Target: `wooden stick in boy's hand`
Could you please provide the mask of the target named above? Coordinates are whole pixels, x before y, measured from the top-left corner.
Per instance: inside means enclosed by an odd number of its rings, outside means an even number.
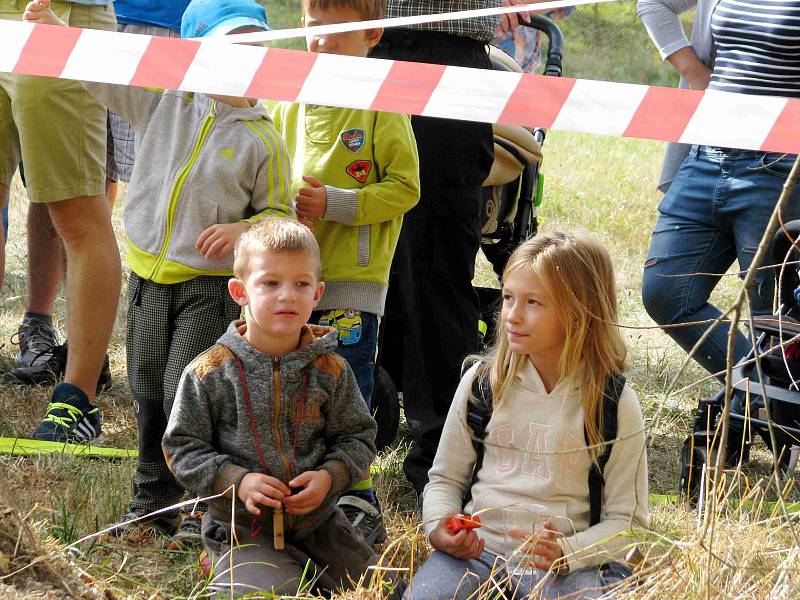
[[[273,524],[273,545],[275,550],[284,550],[284,532],[283,511],[282,506],[274,509]]]

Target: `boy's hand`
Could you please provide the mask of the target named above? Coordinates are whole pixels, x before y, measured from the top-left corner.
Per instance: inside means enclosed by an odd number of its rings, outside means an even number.
[[[563,557],[563,550],[555,540],[558,532],[549,521],[544,523],[544,531],[538,536],[537,543],[530,549],[530,553],[535,554],[537,559],[532,562],[536,568],[546,571],[550,570],[555,562]]]
[[[251,225],[245,222],[239,222],[227,224],[218,224],[210,226],[201,233],[196,242],[196,247],[205,258],[211,260],[222,260],[232,252],[239,238]]]
[[[331,490],[332,484],[332,479],[330,474],[327,470],[304,471],[288,483],[291,488],[305,488],[300,491],[287,498],[284,503],[288,513],[298,515],[303,515],[312,511],[318,507]]]
[[[275,478],[261,473],[251,472],[243,477],[237,491],[237,497],[243,502],[250,513],[257,516],[261,514],[258,504],[274,508],[280,508],[285,498],[291,495],[290,489],[281,481]]]
[[[33,0],[27,4],[23,16],[23,20],[28,21],[47,24],[60,25],[64,26],[67,24],[60,20],[50,8],[50,0]]]
[[[475,530],[465,529],[461,529],[455,534],[450,531],[447,526],[448,522],[454,515],[448,515],[440,520],[435,530],[431,533],[430,538],[431,545],[437,550],[444,552],[458,559],[474,559],[479,557],[484,548],[485,541],[478,536]]]
[[[327,193],[323,184],[311,176],[303,176],[303,180],[311,186],[300,188],[295,199],[296,211],[302,223],[303,219],[321,218],[324,216],[327,209]]]

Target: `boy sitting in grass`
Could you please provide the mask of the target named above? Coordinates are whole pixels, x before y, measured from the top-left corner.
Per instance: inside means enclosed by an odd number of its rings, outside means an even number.
[[[415,140],[409,116],[355,109],[285,103],[278,103],[272,114],[275,125],[286,140],[293,163],[293,189],[296,193],[296,210],[299,218],[311,225],[320,247],[326,291],[313,318],[315,322],[333,327],[339,331],[338,353],[346,359],[354,372],[364,400],[370,409],[373,392],[379,321],[384,312],[390,269],[404,214],[417,204],[420,192],[419,166]],[[365,477],[343,495],[339,503],[358,533],[371,545],[386,539],[386,532],[381,511],[369,472],[365,470]],[[384,17],[386,0],[303,0],[303,26],[314,26],[377,19]],[[384,32],[381,28],[359,31],[307,36],[308,51],[363,57],[377,44]]]
[[[244,232],[235,250],[234,278],[229,281],[230,296],[244,309],[245,321],[234,322],[214,346],[196,358],[183,372],[163,442],[165,457],[179,482],[204,496],[218,495],[203,519],[202,538],[212,562],[212,589],[221,594],[241,594],[258,591],[279,594],[297,594],[303,582],[306,562],[308,558],[320,571],[305,574],[307,581],[323,572],[321,582],[326,589],[351,587],[377,559],[368,546],[361,541],[335,502],[339,495],[361,479],[374,457],[376,426],[360,395],[353,373],[345,360],[335,354],[338,333],[332,328],[305,324],[323,295],[319,249],[313,234],[305,225],[285,219],[268,219]]]

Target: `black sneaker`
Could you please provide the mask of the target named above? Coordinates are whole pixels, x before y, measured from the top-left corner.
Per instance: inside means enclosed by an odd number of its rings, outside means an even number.
[[[133,533],[142,532],[152,532],[166,536],[173,536],[177,530],[180,519],[178,511],[162,513],[151,515],[140,509],[129,508],[127,512],[122,516],[120,522],[105,532],[112,536],[117,537]]]
[[[179,525],[170,548],[176,550],[198,548],[202,546],[202,537],[201,532],[202,520],[204,513],[199,511],[195,511],[190,514],[184,514]]]
[[[6,382],[22,385],[51,385],[63,378],[66,368],[68,349],[66,341],[63,345],[56,345],[47,351],[48,358],[43,361],[36,360],[32,366],[13,368],[3,375]],[[111,386],[112,380],[108,356],[106,353],[97,385],[96,392],[99,393]]]
[[[52,324],[34,317],[25,317],[16,334],[12,337],[11,341],[19,346],[19,350],[15,360],[17,367],[34,367],[45,363],[50,359],[54,348],[59,342],[57,333]]]
[[[338,505],[342,510],[356,532],[368,546],[372,546],[387,540],[387,534],[382,513],[379,507],[365,499],[352,494],[343,496],[338,500]]]
[[[88,398],[84,392],[76,386],[68,383],[62,383],[54,388],[51,400],[48,406],[47,412],[42,422],[32,434],[33,439],[47,441],[77,443],[88,442],[99,437],[101,433],[100,416],[99,409],[89,403]]]

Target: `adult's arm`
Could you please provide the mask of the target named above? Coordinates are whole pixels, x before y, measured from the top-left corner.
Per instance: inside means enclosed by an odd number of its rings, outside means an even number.
[[[662,59],[666,59],[680,49],[691,46],[679,18],[680,14],[697,6],[697,0],[637,0],[637,13],[658,49]]]

